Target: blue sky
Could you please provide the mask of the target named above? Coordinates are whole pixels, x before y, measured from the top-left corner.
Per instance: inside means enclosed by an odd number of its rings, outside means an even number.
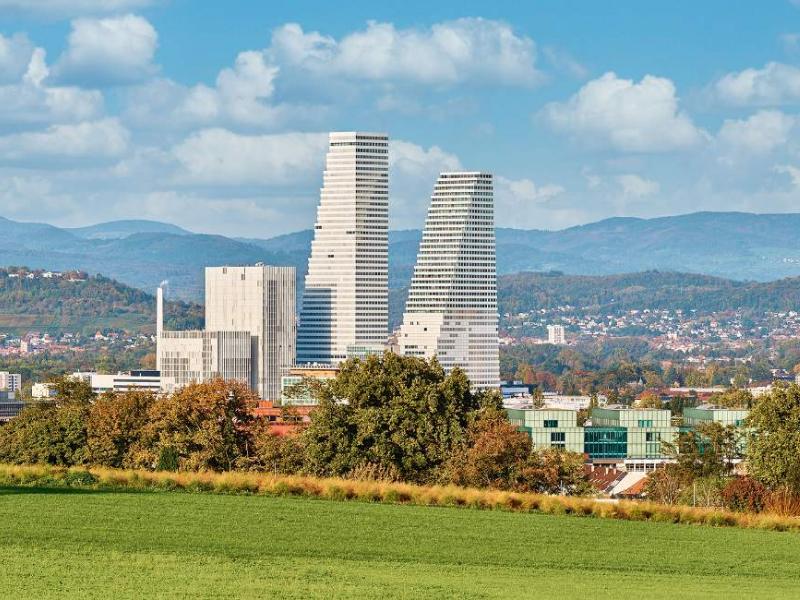
[[[318,196],[327,130],[381,130],[391,135],[391,224],[393,228],[420,227],[437,172],[459,168],[488,170],[496,174],[497,223],[502,226],[556,229],[613,216],[658,216],[704,210],[795,212],[800,203],[800,1],[738,2],[545,1],[531,2],[288,2],[156,0],[0,0],[0,216],[72,226],[119,218],[145,218],[169,221],[196,231],[261,238],[312,226]]]

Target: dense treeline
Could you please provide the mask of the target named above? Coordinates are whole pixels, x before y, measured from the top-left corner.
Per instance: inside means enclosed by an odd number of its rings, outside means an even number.
[[[800,344],[795,341],[783,341],[763,351],[752,351],[747,361],[714,362],[700,369],[680,360],[674,361],[653,350],[645,341],[635,338],[615,338],[595,341],[579,346],[531,345],[525,344],[503,347],[499,356],[502,378],[522,381],[527,384],[537,384],[545,391],[587,394],[614,391],[631,396],[637,389],[630,385],[640,383],[645,387],[683,386],[702,387],[720,385],[744,386],[753,381],[768,381],[772,379],[771,369],[796,370],[800,364]]]
[[[7,277],[9,272],[28,272],[27,268],[0,269],[0,325],[3,331],[15,331],[21,334],[33,329],[52,333],[61,331],[91,333],[100,329],[116,329],[151,332],[155,330],[155,300],[153,296],[100,275],[90,276],[83,280],[71,280],[67,278],[45,278]],[[166,327],[178,329],[198,328],[202,326],[203,310],[200,305],[181,302],[167,302],[165,308]]]
[[[84,383],[61,379],[57,386],[58,396],[54,402],[32,405],[0,429],[0,462],[80,465],[167,470],[248,470],[426,483],[452,483],[519,491],[580,493],[586,489],[581,456],[553,451],[533,452],[529,438],[510,425],[496,392],[472,393],[466,375],[458,369],[446,376],[439,363],[389,354],[346,362],[337,378],[319,388],[320,402],[308,428],[300,435],[284,437],[275,436],[267,420],[250,415],[257,398],[245,385],[219,381],[189,386],[173,394],[157,396],[139,392],[94,396]]]
[[[800,303],[800,278],[788,278],[765,283],[737,281],[697,274],[653,271],[638,273],[601,276],[566,275],[558,272],[544,273],[523,273],[501,276],[498,281],[498,300],[501,313],[516,313],[568,305],[584,310],[589,313],[612,314],[633,309],[663,309],[705,312],[712,312],[739,309],[756,312],[796,310]]]

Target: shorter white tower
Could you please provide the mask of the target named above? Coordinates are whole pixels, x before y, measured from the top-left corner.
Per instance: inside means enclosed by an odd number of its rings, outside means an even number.
[[[247,331],[252,337],[251,369],[251,386],[264,400],[276,400],[280,398],[281,377],[296,361],[296,273],[294,267],[281,267],[258,264],[253,266],[206,267],[205,272],[205,325],[207,331]]]
[[[458,366],[465,371],[473,387],[479,389],[499,387],[499,356],[493,190],[492,174],[477,172],[441,173],[435,186],[418,254],[398,342],[402,354],[425,357],[436,356],[447,372]]]

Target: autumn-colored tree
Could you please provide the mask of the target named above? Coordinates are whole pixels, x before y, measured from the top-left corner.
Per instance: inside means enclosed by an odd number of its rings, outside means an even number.
[[[503,411],[492,411],[489,415],[484,415],[469,426],[464,444],[451,456],[443,470],[444,480],[457,485],[475,487],[488,487],[500,489],[513,489],[517,487],[522,468],[531,453],[532,446],[529,435],[519,430],[508,421]]]
[[[240,458],[248,455],[250,436],[248,426],[253,418],[250,411],[257,404],[257,397],[244,383],[219,380],[190,385],[173,394],[159,397],[150,406],[147,425],[143,428],[140,440],[131,451],[131,461],[138,466],[152,469],[158,464],[160,455],[165,452],[177,455],[179,469],[184,470],[232,470]]]
[[[149,417],[149,411],[156,399],[150,392],[132,391],[123,393],[109,393],[101,395],[88,409],[87,420],[87,445],[89,460],[94,464],[117,468],[133,466],[131,450],[140,439]]]
[[[638,396],[633,406],[634,408],[641,409],[658,409],[662,408],[662,400],[653,392],[649,391],[645,391]]]
[[[581,494],[586,492],[588,485],[584,473],[582,455],[555,449],[534,451],[529,435],[520,431],[509,422],[504,412],[492,408],[481,411],[480,417],[469,426],[464,443],[455,451],[442,470],[444,481],[458,485],[476,487],[484,487],[525,492]]]
[[[277,435],[272,429],[268,420],[264,418],[256,418],[249,427],[250,435],[250,445],[248,455],[239,461],[239,465],[250,470],[271,472],[278,474],[295,474],[301,472],[305,465],[305,450],[302,444],[302,437],[297,435]]]

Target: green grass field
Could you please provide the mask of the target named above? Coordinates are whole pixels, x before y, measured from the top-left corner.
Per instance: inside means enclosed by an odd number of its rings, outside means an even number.
[[[266,598],[519,598],[523,597],[590,598],[800,598],[800,534],[790,533],[460,509],[371,504],[307,499],[164,492],[105,492],[62,489],[0,488],[0,597],[9,598],[261,597]]]

